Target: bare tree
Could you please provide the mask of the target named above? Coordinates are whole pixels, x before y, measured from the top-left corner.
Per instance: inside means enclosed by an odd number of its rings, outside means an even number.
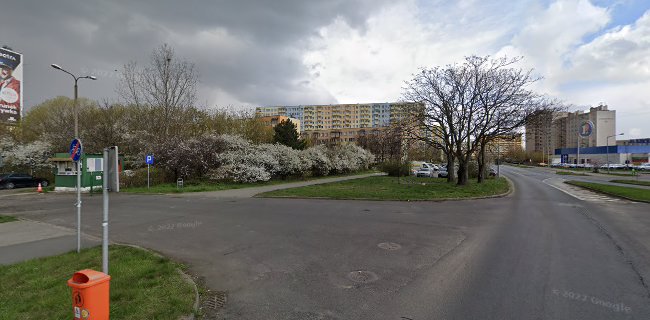
[[[537,80],[531,76],[532,70],[524,70],[512,67],[521,59],[479,57],[473,56],[466,58],[464,63],[426,69],[422,69],[406,86],[403,96],[405,100],[424,103],[425,111],[415,110],[418,126],[425,128],[438,140],[431,145],[437,147],[447,154],[449,172],[453,171],[454,160],[458,161],[457,180],[459,185],[467,184],[469,177],[468,166],[474,155],[478,152],[483,159],[479,164],[485,165],[484,153],[488,142],[503,134],[510,133],[524,124],[529,115],[548,106],[548,100],[528,89],[529,85]],[[484,177],[479,174],[479,182]]]
[[[134,105],[139,108],[148,108],[155,112],[148,112],[150,128],[160,129],[159,138],[166,139],[177,131],[182,130],[182,126],[176,125],[175,117],[184,109],[194,105],[196,98],[196,87],[198,79],[194,64],[176,57],[173,49],[168,44],[165,44],[154,50],[147,65],[143,67],[139,67],[136,62],[131,62],[125,65],[122,70],[122,79],[117,89],[118,93],[127,104]]]

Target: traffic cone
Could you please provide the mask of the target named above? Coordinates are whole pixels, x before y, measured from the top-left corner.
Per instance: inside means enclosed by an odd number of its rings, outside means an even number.
[[[43,193],[43,191],[41,183],[38,184],[37,192],[39,193]]]

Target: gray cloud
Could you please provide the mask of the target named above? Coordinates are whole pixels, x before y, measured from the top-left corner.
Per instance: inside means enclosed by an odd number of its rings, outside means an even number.
[[[310,1],[290,0],[262,1],[138,1],[59,1],[11,0],[3,3],[0,12],[0,42],[24,54],[24,66],[25,104],[28,108],[54,96],[72,94],[72,82],[66,75],[49,67],[51,63],[57,63],[74,73],[95,72],[100,78],[99,82],[80,81],[80,94],[95,99],[116,99],[114,91],[118,78],[114,71],[130,60],[145,62],[153,49],[163,43],[169,43],[180,56],[195,63],[201,76],[200,102],[217,103],[238,102],[252,104],[289,104],[334,102],[335,98],[325,89],[313,86],[308,69],[302,62],[302,54],[308,49],[310,37],[317,36],[318,29],[339,18],[354,27],[363,30],[367,18],[389,1],[357,0]]]

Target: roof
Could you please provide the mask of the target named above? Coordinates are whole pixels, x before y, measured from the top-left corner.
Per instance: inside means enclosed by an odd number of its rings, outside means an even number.
[[[74,161],[69,157],[65,158],[59,157],[54,157],[47,160],[50,162],[69,162]]]

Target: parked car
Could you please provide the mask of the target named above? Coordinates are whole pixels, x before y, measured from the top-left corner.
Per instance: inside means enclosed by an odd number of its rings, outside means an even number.
[[[627,165],[623,164],[609,164],[609,169],[626,169],[627,167]],[[608,165],[606,164],[605,164],[600,167],[602,169],[607,169]]]
[[[495,176],[497,175],[497,171],[496,168],[492,167],[489,170],[489,176]]]
[[[432,168],[428,167],[422,167],[415,173],[416,177],[433,177],[434,171]]]
[[[437,171],[441,168],[439,166],[432,163],[426,163],[427,165],[435,171]]]
[[[49,181],[43,178],[33,177],[31,175],[22,173],[8,173],[6,174],[0,174],[0,188],[9,189],[24,187],[36,187],[40,183],[43,188],[49,185]]]
[[[644,163],[634,167],[637,170],[646,171],[650,171],[650,163]]]
[[[440,170],[438,172],[438,177],[441,178],[447,178],[448,176],[448,170],[447,172],[446,168],[440,168]]]

